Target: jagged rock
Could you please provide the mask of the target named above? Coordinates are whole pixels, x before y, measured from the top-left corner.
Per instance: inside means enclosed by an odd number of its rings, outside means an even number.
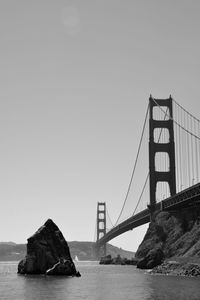
[[[53,266],[53,267],[46,271],[46,275],[66,275],[70,276],[71,275],[71,271],[74,270],[74,276],[79,277],[81,276],[80,273],[75,270],[74,269],[74,263],[69,260],[61,260]]]
[[[137,260],[133,258],[131,259],[123,258],[119,255],[117,255],[117,257],[112,258],[111,255],[106,255],[108,256],[101,257],[99,264],[106,264],[104,265],[108,264],[123,265],[136,265],[137,261]]]
[[[125,259],[124,261],[125,265],[137,265],[138,261],[137,259],[133,258],[131,259]]]
[[[149,251],[148,255],[146,255],[143,259],[139,260],[137,264],[137,268],[144,269],[151,269],[161,264],[163,260],[164,256],[163,251],[160,249],[151,249],[153,250]]]
[[[55,223],[49,218],[42,227],[40,227],[36,233],[28,239],[27,248],[27,253],[26,258],[19,262],[18,267],[18,273],[23,274],[46,274],[46,271],[53,268],[55,265],[54,275],[60,275],[61,272],[63,275],[74,276],[78,275],[76,269],[71,257],[68,245],[61,232]],[[55,271],[58,270],[58,273]]]
[[[177,211],[169,212],[163,211],[155,213],[145,236],[136,253],[136,257],[138,261],[137,267],[150,269],[162,263],[164,259],[175,257],[195,257],[199,258],[200,254],[200,228],[199,224],[200,214],[200,207],[191,208],[186,209]]]
[[[101,257],[99,264],[111,264],[112,263],[112,259],[111,255],[106,255],[108,256]]]
[[[113,258],[113,260],[112,264],[119,265],[125,265],[125,260],[123,257],[122,259],[120,255],[117,255],[117,257]]]
[[[184,262],[170,261],[166,261],[160,265],[156,267],[151,270],[151,274],[161,274],[186,276],[196,277],[200,277],[200,265],[196,263]]]

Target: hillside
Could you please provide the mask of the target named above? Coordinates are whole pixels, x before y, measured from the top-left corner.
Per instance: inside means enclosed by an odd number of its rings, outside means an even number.
[[[7,242],[0,242],[0,261],[9,261],[20,260],[23,258],[24,258],[26,250],[26,245],[24,244],[18,244],[11,242],[5,243]]]
[[[26,254],[26,244],[16,244],[12,242],[0,242],[0,261],[17,261],[23,259]],[[73,260],[74,259],[76,255],[80,260],[95,260],[93,249],[94,243],[92,242],[85,242],[73,241],[68,243]],[[122,257],[131,258],[134,256],[134,252],[127,251],[109,244],[108,243],[107,250],[108,254],[111,254],[112,257],[116,257],[118,254]]]

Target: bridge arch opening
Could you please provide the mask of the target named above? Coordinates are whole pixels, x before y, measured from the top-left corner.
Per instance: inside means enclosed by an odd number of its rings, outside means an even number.
[[[154,135],[154,142],[157,143],[161,143],[166,144],[170,142],[170,140],[169,129],[167,128],[155,128],[153,133]]]
[[[156,152],[155,157],[155,170],[159,172],[169,172],[170,168],[170,164],[169,155],[167,152]]]
[[[99,213],[99,219],[103,221],[104,219],[104,213]]]
[[[104,222],[99,222],[99,229],[104,229],[105,227]]]
[[[169,108],[166,106],[158,107],[160,106],[154,106],[153,109],[153,119],[156,120],[169,120]]]
[[[135,228],[132,229],[134,230],[129,230],[111,240],[109,243],[115,246],[120,248],[122,247],[127,250],[136,252],[143,239],[145,235],[149,225],[148,224],[150,223],[146,223]],[[132,257],[133,256],[129,257],[132,258]],[[109,255],[109,250],[108,253]],[[127,257],[128,259],[128,256]]]
[[[164,182],[159,181],[158,183],[157,181],[156,188],[156,202],[159,202],[169,197],[170,197],[170,188],[168,182],[164,181]]]
[[[103,234],[105,233],[101,232],[99,234],[99,239],[103,237],[105,235]]]

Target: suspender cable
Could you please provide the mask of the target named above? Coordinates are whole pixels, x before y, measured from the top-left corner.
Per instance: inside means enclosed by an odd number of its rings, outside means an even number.
[[[196,166],[196,181],[198,182],[199,181],[198,166],[198,148],[197,139],[195,139],[195,154],[196,164],[195,162]],[[196,119],[194,123],[195,129],[195,134],[197,131],[197,124]]]
[[[198,159],[198,164],[199,162],[198,166],[200,166],[200,142],[198,139],[198,154],[199,152]],[[200,136],[200,125],[198,122],[198,133]]]
[[[187,140],[187,156],[188,170],[188,174],[189,182],[188,186],[190,186],[191,181],[190,166],[190,150],[189,141],[189,137],[188,135],[186,136]],[[187,128],[189,128],[189,118],[187,114],[187,120],[186,118],[187,122]]]
[[[181,131],[179,126],[177,126],[178,132],[178,146],[179,150],[178,155],[178,161],[179,167],[178,165],[179,171],[179,191],[181,190],[182,178],[181,179],[182,174],[182,170],[181,157]],[[179,106],[178,109],[178,122],[181,122],[181,112]]]
[[[191,136],[191,146],[192,160],[192,184],[194,184],[195,177],[194,172],[194,167],[195,169],[194,164],[194,149],[193,136]],[[193,118],[190,118],[190,126],[192,132],[193,130]]]
[[[173,120],[175,124],[183,129],[183,130],[191,135],[192,135],[198,139],[199,140],[200,140],[200,136],[198,136],[195,134],[189,131],[188,129],[181,125],[168,114],[167,115],[171,121],[172,120]],[[156,105],[159,106],[159,107],[164,113],[164,110],[162,108],[157,102],[154,98],[152,98]]]
[[[180,177],[180,187],[179,191],[181,191],[182,181],[182,174],[183,176],[182,172],[183,174],[182,167],[182,152],[181,137],[181,131],[180,127],[178,127],[179,135],[178,133],[179,139],[179,151],[180,149],[179,154],[179,161]],[[180,122],[182,125],[182,110],[179,109],[180,113]]]
[[[166,192],[166,183],[163,182],[163,191],[164,189],[163,194],[163,200],[165,198]],[[167,170],[168,172],[167,167],[167,155],[165,155],[164,166],[165,173]],[[167,136],[166,129],[164,132],[164,139],[163,143],[166,143]]]
[[[175,123],[175,136],[176,144],[175,142],[176,147],[175,149],[176,167],[177,165],[176,170],[177,185],[178,191],[179,189],[179,174],[178,157],[179,145],[178,140],[178,136],[177,129],[178,131],[178,127]],[[176,120],[178,121],[177,114],[178,109],[175,109],[174,114]]]
[[[197,121],[199,124],[200,122],[200,120],[193,115],[182,106],[174,99],[173,98],[174,104],[175,102],[177,106],[178,106],[186,113],[191,117]]]
[[[185,177],[184,183],[184,187],[186,188],[188,184],[188,170],[187,155],[187,133],[188,132],[184,131],[184,144],[185,142],[184,149],[184,153],[185,165],[184,163],[185,167],[185,174],[184,179]],[[186,115],[185,111],[183,111],[184,117],[184,128],[186,125]]]
[[[188,125],[188,129],[187,127],[188,132],[191,136],[191,146],[190,150],[191,158],[192,162],[190,168],[190,173],[188,174],[192,175],[192,181],[194,181],[196,175],[196,177],[197,183],[199,180],[199,172],[198,168],[199,162],[198,152],[200,151],[199,146],[200,133],[198,129],[200,125],[200,120],[193,115],[182,106],[176,101],[173,98],[174,103],[190,118],[190,129]],[[197,140],[198,138],[198,142]]]

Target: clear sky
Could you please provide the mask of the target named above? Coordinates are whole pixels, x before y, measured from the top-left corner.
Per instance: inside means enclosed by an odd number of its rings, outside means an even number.
[[[0,170],[0,241],[11,241],[25,243],[27,238],[50,217],[57,223],[67,240],[94,240],[97,201],[106,201],[110,216],[113,220],[117,218],[125,196],[133,166],[150,93],[156,98],[166,98],[171,94],[175,99],[198,117],[200,108],[200,39],[199,35],[200,21],[200,0],[176,0],[72,0],[0,0]],[[135,250],[143,237],[146,225],[117,238],[112,243],[126,249]]]

